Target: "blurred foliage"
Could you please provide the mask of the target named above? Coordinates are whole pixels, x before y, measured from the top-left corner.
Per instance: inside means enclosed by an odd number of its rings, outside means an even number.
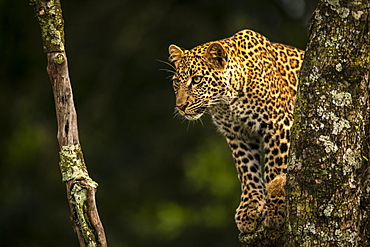
[[[237,231],[233,218],[240,191],[231,155],[223,138],[215,131],[208,115],[203,119],[203,123],[188,123],[179,118],[173,118],[174,98],[168,73],[161,70],[171,67],[156,60],[167,61],[167,49],[171,42],[187,48],[209,41],[227,37],[244,28],[253,29],[269,37],[272,41],[285,43],[304,49],[307,40],[305,28],[317,1],[303,0],[220,1],[216,0],[136,0],[78,1],[62,0],[66,29],[66,45],[76,106],[78,112],[81,141],[90,174],[100,185],[97,196],[98,206],[110,246],[116,247],[171,246],[238,246]],[[0,246],[79,246],[69,220],[69,210],[58,165],[58,149],[56,137],[56,124],[53,97],[46,70],[46,58],[42,51],[40,31],[32,10],[27,1],[0,0],[0,120],[1,135],[0,184]]]

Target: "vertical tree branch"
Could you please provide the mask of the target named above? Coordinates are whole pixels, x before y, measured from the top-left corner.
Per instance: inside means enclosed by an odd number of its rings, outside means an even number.
[[[84,160],[79,140],[76,109],[75,111],[71,85],[69,77],[67,58],[65,50],[64,39],[64,24],[60,2],[59,0],[31,0],[30,3],[34,8],[35,13],[40,25],[44,50],[47,54],[48,63],[47,70],[52,86],[55,101],[58,130],[57,138],[60,146],[60,167],[62,175],[62,179],[66,185],[68,201],[70,208],[73,227],[78,237],[79,241],[81,247],[89,246],[107,246],[103,225],[100,220],[96,205],[95,196],[97,185],[89,176]]]

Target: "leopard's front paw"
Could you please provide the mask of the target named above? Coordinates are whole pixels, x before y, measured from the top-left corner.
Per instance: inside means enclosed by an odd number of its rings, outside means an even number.
[[[286,217],[285,193],[286,175],[285,174],[279,175],[266,186],[266,190],[267,194],[265,206],[263,210],[263,217],[264,219],[263,223],[266,227],[271,228],[278,229],[282,228],[285,223]]]
[[[268,198],[267,198],[265,206],[263,212],[263,217],[264,219],[263,224],[268,228],[279,229],[283,227],[285,223],[286,217],[285,197],[276,197],[272,196]]]
[[[255,200],[251,200],[246,202],[241,202],[239,206],[236,211],[235,218],[236,223],[238,228],[240,232],[245,233],[251,233],[255,231],[259,222],[261,221],[261,216],[264,204],[264,202],[262,202]]]

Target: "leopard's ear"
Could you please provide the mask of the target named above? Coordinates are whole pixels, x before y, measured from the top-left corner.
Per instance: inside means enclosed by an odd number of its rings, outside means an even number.
[[[220,43],[216,42],[210,44],[205,53],[205,56],[212,65],[219,69],[223,69],[226,67],[227,61],[228,59],[227,54],[224,48]]]
[[[169,57],[169,61],[174,63],[176,67],[178,61],[183,57],[184,51],[179,47],[173,44],[172,43],[169,47],[169,52],[170,56]]]

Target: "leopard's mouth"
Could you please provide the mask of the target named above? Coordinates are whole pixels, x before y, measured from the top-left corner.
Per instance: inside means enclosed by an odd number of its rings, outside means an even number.
[[[202,113],[198,114],[185,114],[184,117],[188,120],[198,120],[196,119],[202,118],[200,117],[204,114]]]
[[[196,120],[202,117],[205,112],[206,108],[205,106],[201,106],[196,109],[185,109],[184,111],[178,108],[177,109],[178,112],[184,117],[188,120]]]

